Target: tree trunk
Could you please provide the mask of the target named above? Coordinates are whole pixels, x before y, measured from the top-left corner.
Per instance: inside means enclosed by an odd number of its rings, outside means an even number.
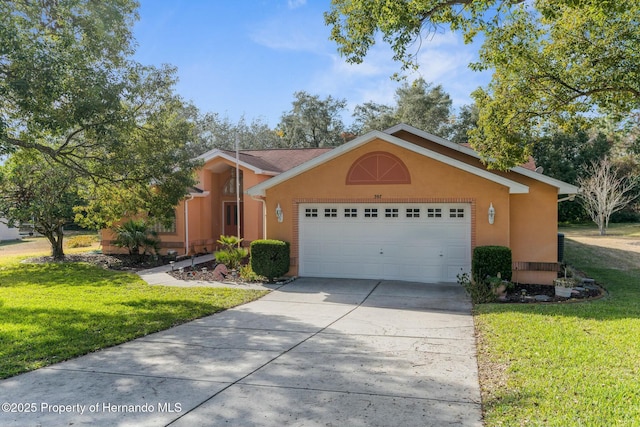
[[[64,259],[65,255],[63,249],[63,228],[61,224],[52,229],[48,229],[43,233],[47,238],[51,245],[51,254],[54,260],[58,261]]]

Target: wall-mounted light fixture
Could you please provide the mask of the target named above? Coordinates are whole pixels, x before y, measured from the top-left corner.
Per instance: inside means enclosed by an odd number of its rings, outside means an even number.
[[[275,211],[278,222],[282,223],[283,221],[283,212],[279,203],[278,204]]]
[[[495,209],[492,204],[491,202],[488,211],[488,220],[489,224],[494,224],[495,214]]]

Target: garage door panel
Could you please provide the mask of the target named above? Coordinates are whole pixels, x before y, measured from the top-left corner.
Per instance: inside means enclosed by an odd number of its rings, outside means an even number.
[[[461,268],[467,272],[470,267],[470,210],[467,204],[385,204],[371,205],[349,204],[304,205],[300,208],[299,235],[300,274],[310,276],[364,278],[427,281],[454,281]],[[310,217],[304,214],[314,209],[318,216]],[[324,211],[336,213],[334,217],[323,217]]]

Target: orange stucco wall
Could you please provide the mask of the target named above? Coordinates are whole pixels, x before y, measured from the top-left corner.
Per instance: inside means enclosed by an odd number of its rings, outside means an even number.
[[[182,201],[175,208],[176,225],[174,233],[163,233],[159,234],[161,241],[161,253],[165,254],[170,250],[174,250],[180,255],[214,251],[217,247],[217,241],[224,230],[223,225],[223,202],[236,202],[236,195],[223,195],[223,187],[231,175],[231,170],[235,168],[235,164],[219,157],[207,163],[197,171],[198,182],[195,186],[205,192]],[[241,195],[241,202],[244,213],[243,226],[241,232],[246,244],[263,237],[263,207],[260,201],[252,200],[249,196]],[[250,169],[240,167],[243,178],[243,185],[245,189],[257,184],[271,177],[267,175],[258,175]],[[102,230],[102,244],[104,253],[118,253],[123,251],[110,243],[116,238],[111,230]],[[184,216],[188,215],[187,222]]]
[[[297,204],[305,202],[365,202],[369,203],[408,202],[467,202],[472,204],[472,245],[511,245],[511,199],[508,188],[459,169],[417,154],[381,140],[376,140],[344,154],[339,157],[269,189],[266,194],[267,206],[267,223],[268,237],[288,241],[292,244],[292,265],[289,274],[297,274]],[[411,184],[383,185],[346,185],[345,178],[353,162],[368,151],[386,151],[398,157],[405,163],[411,174]],[[490,225],[487,218],[487,212],[491,203],[497,212],[494,224]],[[279,203],[284,212],[284,221],[278,224],[274,211]]]

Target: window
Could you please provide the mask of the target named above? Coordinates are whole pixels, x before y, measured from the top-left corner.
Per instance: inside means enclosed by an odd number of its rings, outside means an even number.
[[[427,211],[427,217],[430,218],[441,218],[442,216],[442,210],[439,208],[428,208]]]
[[[365,208],[364,211],[364,217],[369,218],[377,218],[378,216],[378,209],[376,208]]]
[[[236,170],[232,168],[231,173],[229,178],[225,183],[223,187],[223,195],[235,195],[237,186],[236,181]],[[240,171],[240,177],[239,181],[240,193],[244,192],[243,191],[243,178],[242,171]]]
[[[385,211],[385,217],[388,218],[393,218],[398,217],[398,209],[396,208],[386,208]]]
[[[357,208],[345,208],[344,211],[345,218],[353,218],[357,217]]]
[[[450,209],[450,218],[464,218],[464,209],[462,208],[454,208]]]
[[[157,233],[161,234],[162,233],[176,233],[176,223],[175,212],[169,224],[158,221],[153,222],[152,218],[149,219],[151,224],[150,228]]]
[[[406,217],[409,218],[419,218],[420,216],[420,209],[418,208],[407,208],[406,211]]]
[[[314,217],[318,217],[318,209],[316,208],[306,208],[305,211],[305,217],[309,217],[307,218]]]
[[[324,217],[328,217],[333,218],[337,217],[337,208],[325,208],[324,211]]]

